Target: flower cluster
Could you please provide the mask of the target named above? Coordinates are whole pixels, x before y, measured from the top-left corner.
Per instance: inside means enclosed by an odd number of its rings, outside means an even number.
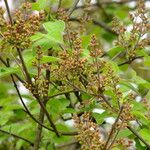
[[[67,13],[63,8],[59,8],[57,12],[57,16],[59,16],[57,18],[66,22],[68,22],[69,17]]]
[[[112,146],[115,147],[118,145],[120,145],[123,149],[127,149],[133,147],[133,140],[126,138],[123,138],[116,140],[114,145]]]
[[[35,32],[39,30],[40,24],[41,22],[44,18],[44,14],[45,13],[41,12],[38,14],[25,13],[27,14],[22,13],[25,11],[28,12],[31,10],[31,5],[30,3],[26,3],[24,4],[23,4],[22,8],[21,8],[17,10],[16,11],[14,15],[15,15],[15,20],[12,24],[8,22],[6,26],[6,30],[7,31],[3,32],[3,37],[5,42],[10,44],[11,45],[16,48],[19,48],[24,49],[29,47],[31,43],[30,36],[34,34]]]
[[[24,85],[33,95],[37,95],[42,98],[44,98],[48,96],[47,93],[48,95],[49,85],[49,79],[47,79],[44,75],[45,70],[50,70],[50,65],[46,63],[44,64],[42,63],[43,53],[41,50],[41,47],[37,47],[36,55],[35,60],[32,61],[32,65],[37,69],[37,73],[34,77],[34,79],[32,83],[32,85],[28,83],[25,83]]]
[[[103,54],[102,48],[100,46],[100,44],[99,44],[95,35],[94,34],[91,38],[91,41],[89,47],[90,45],[90,56],[94,58],[95,57],[101,57]]]
[[[113,22],[113,29],[119,36],[118,35],[118,40],[116,41],[116,45],[123,47],[126,52],[126,54],[127,58],[132,60],[132,59],[136,57],[138,50],[140,50],[144,48],[149,45],[150,41],[150,40],[146,35],[150,28],[150,24],[148,19],[146,16],[146,9],[144,4],[144,0],[139,0],[138,3],[138,7],[137,12],[133,13],[129,15],[130,19],[131,20],[133,25],[131,30],[130,33],[128,32],[126,27],[121,23],[120,23],[118,19],[115,18]]]
[[[100,129],[96,123],[92,122],[90,118],[90,114],[88,113],[84,113],[81,117],[77,117],[77,116],[74,117],[75,125],[78,130],[78,135],[76,137],[79,142],[81,145],[81,149],[84,150],[92,150],[90,149],[97,150],[101,150],[103,147],[104,142],[103,139]]]
[[[3,8],[1,6],[0,8],[0,28],[1,30],[3,26],[4,27],[6,24],[6,22],[4,18],[4,12],[5,12]]]
[[[134,118],[131,112],[132,108],[131,104],[128,102],[127,101],[124,105],[124,108],[120,118],[125,122],[123,123],[126,123],[130,121],[134,120]]]
[[[66,50],[62,51],[59,55],[61,59],[61,61],[59,63],[59,68],[58,73],[59,71],[62,75],[63,72],[65,77],[67,74],[78,75],[83,72],[84,72],[85,68],[86,59],[81,57],[82,51],[81,43],[81,39],[78,38],[74,41],[73,46],[73,50],[70,52]]]

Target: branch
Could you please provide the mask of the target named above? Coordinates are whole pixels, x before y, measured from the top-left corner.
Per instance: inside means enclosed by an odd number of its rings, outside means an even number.
[[[40,146],[41,140],[42,131],[42,127],[39,123],[38,125],[36,133],[36,136],[34,144],[34,150],[38,150]],[[42,108],[40,108],[39,121],[42,125],[44,121],[44,112]],[[48,95],[49,84],[50,78],[50,73],[49,69],[46,69],[46,81],[48,81],[47,94]],[[44,97],[44,104],[46,108],[46,102],[48,98],[48,96]],[[50,56],[50,50],[52,49],[48,50],[48,56]],[[47,64],[50,65],[50,63]]]
[[[38,95],[33,93],[34,96],[40,105],[44,112],[51,126],[58,137],[59,137],[59,132],[58,132],[56,127],[52,120],[52,119],[47,110],[43,102],[39,97]]]
[[[26,66],[24,60],[20,49],[18,47],[17,50],[22,66],[23,68],[23,72],[24,70],[26,77],[27,82],[28,80],[28,83],[32,85],[32,82],[29,74]]]
[[[6,61],[0,56],[0,61],[7,67],[9,67],[7,63],[8,62],[4,62]],[[18,75],[14,73],[13,75],[22,83],[24,83],[24,82]]]
[[[38,150],[40,146],[41,139],[42,131],[42,127],[39,123],[38,125],[36,133],[36,136],[34,144],[34,146],[33,150]],[[44,114],[43,109],[40,109],[39,120],[39,121],[42,125],[44,121]]]
[[[111,148],[115,141],[119,133],[120,129],[119,129],[112,140],[112,141],[108,147],[107,150],[109,150]]]
[[[1,132],[5,134],[10,135],[14,137],[22,140],[28,143],[32,146],[34,145],[32,142],[27,139],[17,135],[4,130],[0,129],[0,133]]]
[[[77,92],[74,90],[69,90],[71,91],[66,91],[55,94],[48,97],[48,100],[55,97],[62,95],[69,94],[70,93]]]
[[[68,17],[70,17],[72,13],[73,13],[76,8],[76,7],[80,0],[76,0],[73,6],[73,7],[70,8],[69,11]]]
[[[32,84],[32,82],[29,74],[26,66],[24,60],[22,56],[21,51],[18,47],[17,50],[17,51],[19,55],[20,61],[21,59],[22,66],[26,76],[28,83]],[[9,6],[7,0],[4,0],[6,8],[9,18],[11,25],[13,25],[13,21],[11,16]]]
[[[5,62],[5,61],[0,55],[0,59],[3,64],[7,67],[7,62]]]
[[[150,148],[150,144],[143,139],[132,127],[128,126],[127,128],[139,139],[146,145],[149,150]]]
[[[145,57],[143,56],[139,56],[135,57],[130,60],[128,60],[122,63],[118,64],[118,66],[122,66],[126,64],[131,64],[134,60]]]
[[[8,15],[11,25],[13,25],[13,21],[11,15],[9,7],[7,0],[4,0],[6,8]]]
[[[93,19],[92,18],[92,22],[93,24],[98,26],[102,28],[106,31],[115,35],[118,35],[110,28],[112,27],[110,27],[102,21],[97,21]],[[68,20],[71,21],[81,22],[80,21],[80,20],[74,17],[72,17]]]
[[[59,136],[59,133],[56,128],[55,125],[52,120],[51,117],[48,112],[43,102],[40,98],[38,94],[35,94],[33,93],[34,96],[37,100],[41,107],[42,110],[43,108],[43,111],[46,115],[49,122],[57,136]],[[24,60],[22,56],[22,54],[20,50],[21,49],[17,49],[19,55],[22,65],[23,69],[25,72],[28,82],[33,86],[31,79],[29,75],[28,71],[24,62]]]
[[[115,35],[117,35],[117,33],[112,30],[111,27],[107,26],[104,22],[100,21],[97,21],[93,19],[92,21],[93,23],[94,24],[102,28],[106,31]]]
[[[62,0],[59,0],[58,5],[57,12],[61,6],[62,2]]]
[[[111,136],[112,136],[115,129],[116,125],[118,122],[120,118],[120,116],[123,110],[123,106],[121,106],[118,116],[115,121],[114,124],[113,124],[109,135],[104,147],[104,150],[107,150],[107,146],[111,138]]]

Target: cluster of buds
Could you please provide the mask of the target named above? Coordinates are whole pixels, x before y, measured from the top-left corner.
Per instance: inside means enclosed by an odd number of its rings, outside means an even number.
[[[1,6],[0,9],[0,29],[6,25],[6,22],[4,18],[4,12],[5,12],[3,8]]]
[[[122,36],[126,31],[126,30],[125,26],[121,23],[117,17],[114,17],[112,23],[113,28],[112,29],[117,35]]]
[[[83,72],[85,68],[84,68],[86,60],[85,58],[78,58],[78,61],[75,57],[74,59],[74,55],[70,55],[70,57],[64,59],[63,60],[61,56],[63,56],[64,58],[65,54],[63,54],[67,52],[63,51],[60,55],[61,60],[62,59],[59,63],[60,64],[59,68],[59,72],[62,73],[64,72],[68,74],[70,73],[74,74],[78,74],[79,72]]]
[[[104,144],[104,142],[101,134],[100,127],[99,129],[98,125],[91,121],[90,117],[90,113],[84,113],[81,117],[77,117],[77,116],[74,117],[75,125],[75,126],[78,130],[78,136],[77,134],[76,138],[79,142],[81,145],[81,149],[84,150],[92,150],[90,149],[97,150],[101,150]]]
[[[149,45],[150,41],[150,39],[147,38],[149,37],[142,37],[148,32],[150,28],[150,24],[146,16],[146,9],[144,4],[144,0],[138,0],[138,7],[137,12],[133,13],[135,14],[130,14],[130,19],[132,22],[133,26],[130,32],[130,34],[126,31],[125,27],[116,19],[113,21],[114,31],[119,35],[117,40],[116,45],[118,45],[126,50],[127,54],[127,58],[132,60],[132,59],[136,57],[136,55],[137,51],[144,48]]]
[[[36,59],[32,62],[32,65],[37,68],[38,73],[37,77],[39,78],[42,72],[41,72],[43,68],[42,63],[41,65],[41,60],[43,56],[43,52],[42,52],[40,47],[37,47],[36,55]]]
[[[136,57],[136,55],[137,51],[142,49],[149,45],[150,41],[147,36],[143,38],[143,37],[148,31],[150,27],[149,21],[148,20],[146,16],[146,10],[144,2],[144,0],[138,0],[137,9],[138,7],[137,12],[134,13],[129,15],[130,19],[132,22],[133,26],[131,32],[130,30],[130,34],[129,38],[125,31],[119,33],[119,37],[117,42],[117,46],[118,45],[124,48],[127,52],[127,58],[132,60],[132,59]],[[119,30],[121,30],[124,28],[120,26],[119,25]],[[116,28],[118,28],[117,26]]]
[[[69,18],[68,13],[66,12],[67,11],[62,8],[59,8],[57,12],[58,19],[65,21],[63,22],[68,22]]]
[[[93,94],[98,95],[100,94],[100,90],[102,92],[104,92],[105,88],[108,84],[109,82],[108,78],[104,75],[101,74],[99,77],[97,74],[92,74],[89,79],[89,82],[87,86],[87,89],[91,91]]]
[[[65,50],[61,52],[59,56],[60,56],[61,60],[59,63],[59,72],[63,73],[62,72],[69,74],[71,73],[72,74],[78,74],[84,72],[85,68],[86,58],[82,58],[81,55],[82,51],[81,46],[81,39],[77,38],[74,42],[73,45],[73,49],[74,47],[73,51],[69,53],[69,52]]]
[[[75,38],[77,39],[74,39],[73,43],[73,47],[75,52],[79,52],[78,53],[77,55],[81,54],[82,50],[82,48],[81,44],[82,40],[79,38]]]
[[[31,8],[31,4],[29,3],[25,3],[21,9],[17,10],[16,11],[14,15],[15,15],[15,22],[14,20],[13,24],[7,23],[6,27],[6,31],[3,34],[4,40],[14,47],[24,49],[29,47],[31,43],[30,38],[30,36],[34,34],[35,32],[39,30],[40,24],[41,22],[44,18],[44,13],[42,12],[38,13],[40,14],[35,14],[27,13]],[[22,10],[27,9],[26,14],[22,13],[25,12]]]
[[[147,98],[143,98],[142,101],[141,101],[146,108],[150,109],[150,104]]]
[[[119,130],[124,129],[128,126],[128,123],[123,121],[118,121],[116,125],[115,129],[119,131]]]
[[[88,23],[92,21],[90,20],[92,20],[90,15],[87,13],[89,12],[87,8],[86,10],[86,6],[85,8],[82,16],[78,17],[78,20],[80,20],[79,28],[81,34],[82,32],[82,34],[86,32]]]
[[[122,113],[120,117],[122,119],[124,123],[128,123],[130,121],[134,120],[134,117],[131,112],[132,108],[131,104],[129,102],[125,102],[124,107]]]
[[[120,92],[119,83],[120,80],[119,76],[117,76],[113,70],[110,66],[111,65],[107,65],[106,69],[107,67],[106,72],[107,70],[106,75],[106,76],[108,79],[108,86],[112,88],[112,90],[115,94],[116,96],[116,100],[120,101],[119,100],[121,99],[123,95],[121,91]]]
[[[144,106],[147,110],[145,114],[145,115],[149,120],[150,118],[150,104],[147,98],[143,98],[142,101],[141,101]]]
[[[99,44],[95,35],[94,34],[91,38],[91,41],[89,47],[90,45],[90,56],[93,57],[101,57],[103,55],[102,48],[100,48],[101,46]]]
[[[49,81],[47,80],[36,77],[34,79],[34,83],[32,83],[32,85],[26,82],[25,84],[24,82],[24,85],[26,88],[27,89],[34,95],[38,95],[39,97],[44,98],[48,96]]]
[[[114,147],[118,147],[116,146],[120,145],[124,148],[122,149],[127,149],[133,147],[133,143],[134,145],[133,140],[126,138],[122,138],[117,140],[116,140],[113,146]]]
[[[44,98],[48,96],[49,85],[49,81],[44,79],[38,78],[34,78],[35,80],[35,86],[37,90],[38,94],[41,98]]]
[[[74,31],[70,31],[70,39],[73,43],[78,37],[78,32]]]

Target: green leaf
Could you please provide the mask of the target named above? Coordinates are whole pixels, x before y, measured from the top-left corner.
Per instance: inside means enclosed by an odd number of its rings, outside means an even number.
[[[137,150],[145,150],[148,149],[144,146],[142,146],[142,145],[138,138],[135,139],[136,145]]]
[[[45,38],[44,39],[42,35],[42,38],[36,41],[33,45],[33,47],[35,47],[40,46],[43,51],[44,49],[44,51],[49,49],[52,48],[52,43],[48,40],[50,39]]]
[[[82,41],[82,47],[85,49],[87,49],[91,39],[91,36],[86,36],[88,35],[84,36],[81,37]]]
[[[139,111],[140,113],[140,111],[144,113],[146,110],[146,109],[142,103],[140,102],[133,101],[133,108],[131,108],[135,111]]]
[[[41,60],[42,64],[43,63],[56,62],[60,60],[58,57],[50,56],[43,56]]]
[[[49,4],[50,6],[50,1],[48,0],[37,0],[37,2],[36,3],[32,3],[32,9],[35,10],[39,10],[37,11],[44,10],[49,7],[50,7]]]
[[[117,136],[118,140],[120,138],[126,138],[132,134],[132,132],[131,131],[127,129],[124,129],[120,131]]]
[[[7,68],[0,68],[0,78],[3,77],[7,76],[11,74],[19,72],[19,69],[11,67]]]
[[[118,73],[120,69],[119,68],[116,62],[109,60],[107,60],[108,65],[111,66],[112,70],[116,73]]]
[[[13,115],[13,112],[12,111],[8,111],[2,110],[4,111],[0,111],[0,117],[1,115],[0,120],[0,126],[2,126],[6,124]]]
[[[127,80],[121,80],[120,83],[120,88],[122,92],[126,92],[132,90],[139,94],[138,89],[137,91],[137,87],[136,89],[132,84],[133,83],[131,83]]]
[[[65,113],[76,113],[77,111],[73,108],[67,108],[62,112]]]
[[[46,50],[56,45],[57,44],[63,44],[63,34],[65,27],[65,23],[63,21],[57,20],[55,21],[52,22],[52,21],[44,23],[43,26],[44,28],[47,32],[47,34],[43,34],[39,32],[38,32],[34,35],[31,37],[32,42],[33,41],[34,42],[33,47],[41,46],[43,50]]]
[[[108,117],[108,113],[106,111],[100,114],[98,113],[93,113],[93,116],[98,124],[102,124],[104,121],[104,119]]]
[[[66,107],[69,106],[70,103],[69,100],[68,100],[64,98],[59,98],[61,99],[51,99],[48,104],[50,108],[52,114],[58,114],[62,113],[63,109],[64,111]]]
[[[38,31],[35,35],[31,36],[31,40],[34,42],[33,47],[35,47],[39,46],[43,49],[41,50],[47,50],[51,48],[52,48],[52,43],[48,40],[50,39],[45,38],[43,34],[39,32]]]
[[[65,23],[63,21],[59,20],[58,20],[54,22],[47,22],[43,24],[43,26],[48,33],[49,34],[45,34],[45,36],[43,33],[44,37],[48,39],[52,42],[63,44],[63,32],[65,28]]]
[[[121,48],[123,47],[117,47],[119,46],[115,47],[109,50],[108,53],[108,54],[111,58],[116,56],[125,49]]]
[[[31,40],[35,42],[36,41],[43,38],[43,34],[39,32],[37,32],[37,33],[32,36],[31,35]]]
[[[144,128],[140,130],[139,133],[142,137],[143,138],[147,141],[150,142],[150,130],[146,128]]]
[[[146,118],[144,114],[139,111],[135,110],[134,111],[133,109],[132,114],[136,116],[137,120],[138,118],[140,122],[145,125],[148,126],[150,125],[150,120],[149,122],[148,118]]]

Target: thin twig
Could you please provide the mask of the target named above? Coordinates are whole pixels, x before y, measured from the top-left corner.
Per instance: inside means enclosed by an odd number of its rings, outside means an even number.
[[[101,21],[97,21],[93,19],[92,21],[93,23],[94,24],[102,28],[106,31],[115,35],[117,35],[117,33],[112,30],[111,27],[110,27],[103,22]]]
[[[60,8],[62,3],[62,0],[59,0],[58,5],[57,12]]]
[[[38,125],[36,133],[36,136],[34,144],[34,150],[38,150],[40,146],[41,140],[42,131],[42,127],[39,123]],[[42,125],[44,121],[44,115],[45,115],[43,110],[44,109],[40,108],[39,121]],[[47,93],[46,94],[48,95],[49,84],[50,78],[50,70],[48,69],[46,69],[46,79],[44,80],[48,81]],[[46,108],[46,102],[48,98],[48,96],[45,96],[44,99],[44,104]],[[48,51],[48,56],[50,56],[51,49],[49,50]],[[47,64],[50,65],[50,63]]]
[[[34,94],[34,96],[37,100],[44,112],[51,126],[58,137],[59,137],[59,132],[58,132],[56,127],[52,120],[52,119],[47,110],[45,106],[44,105],[43,101],[41,100],[37,94]]]
[[[5,134],[13,136],[15,138],[21,139],[22,140],[28,143],[32,146],[34,145],[32,142],[25,138],[17,135],[4,130],[0,129],[0,133],[1,132]]]
[[[105,23],[102,21],[97,21],[93,19],[92,20],[93,24],[98,26],[102,28],[106,31],[115,35],[118,35],[110,28],[112,27],[110,27]],[[75,21],[80,22],[80,20],[74,17],[72,17],[68,20],[71,21]]]
[[[131,126],[126,127],[140,140],[146,145],[149,150],[150,148],[150,144],[143,139]]]
[[[13,73],[14,76],[22,83],[24,83],[24,80],[20,78],[17,74]],[[0,60],[6,67],[10,67],[7,65],[7,61],[6,63],[5,61],[0,55]]]
[[[108,150],[111,148],[115,141],[117,137],[117,135],[118,135],[120,130],[117,130],[117,132],[111,142],[107,149]]]
[[[73,7],[72,6],[69,10],[69,12],[68,16],[70,17],[72,13],[73,13],[76,8],[76,7],[80,0],[75,0]]]
[[[118,66],[122,66],[126,64],[131,64],[134,60],[145,57],[143,56],[138,56],[134,58],[133,58],[130,60],[128,60],[122,63],[118,64]]]
[[[107,148],[107,146],[111,138],[116,127],[116,125],[118,122],[120,118],[120,116],[123,110],[123,106],[121,106],[119,113],[113,125],[112,126],[110,133],[107,140],[106,141],[105,145],[103,149],[106,150]]]
[[[23,56],[22,55],[21,51],[18,47],[17,50],[22,66],[24,71],[24,72],[26,76],[26,78],[28,82],[28,83],[32,85],[32,82],[29,74],[25,63],[24,60]]]
[[[77,92],[74,90],[69,90],[71,91],[66,91],[55,94],[48,97],[48,100],[55,97],[62,95],[64,95],[70,93]]]
[[[8,15],[11,25],[13,25],[13,21],[11,15],[9,7],[7,0],[4,0],[6,8]]]
[[[38,150],[40,146],[41,140],[42,131],[42,127],[39,123],[37,129],[36,133],[36,135],[35,139],[34,146],[33,150]],[[43,109],[40,109],[39,120],[39,121],[42,125],[44,121],[44,113]]]
[[[5,62],[5,61],[0,55],[0,60],[7,68],[7,62]]]

